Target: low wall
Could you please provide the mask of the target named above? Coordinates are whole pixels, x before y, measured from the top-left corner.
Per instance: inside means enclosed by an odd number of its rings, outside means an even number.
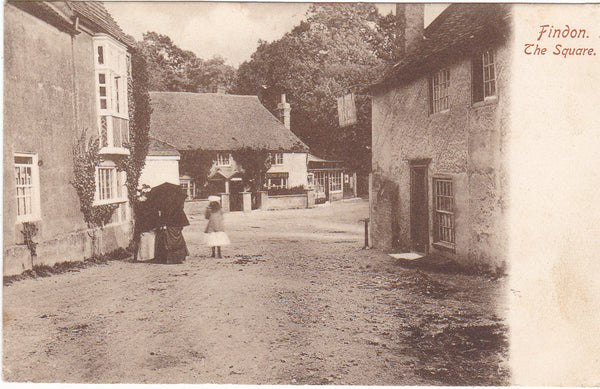
[[[290,195],[269,195],[265,192],[259,192],[260,198],[259,196],[260,209],[265,210],[277,210],[294,209],[309,208],[315,205],[315,192],[309,189],[307,193]],[[209,203],[209,200],[187,200],[184,205],[184,210],[187,215],[203,215]],[[251,197],[249,192],[244,198],[245,203],[244,210],[249,212],[251,208]],[[224,208],[225,213],[229,211]]]
[[[36,256],[32,258],[28,249],[25,245],[17,245],[6,248],[3,253],[3,276],[16,275],[40,265],[52,266],[59,262],[82,261],[96,254],[105,254],[120,248],[128,247],[131,236],[131,223],[124,223],[111,225],[95,230],[96,238],[95,244],[92,238],[94,230],[89,229],[73,232],[48,241],[39,242],[36,248]]]
[[[308,196],[305,194],[298,194],[296,195],[286,195],[268,196],[266,203],[262,205],[262,210],[276,210],[291,209],[308,208]]]
[[[199,214],[203,215],[209,203],[209,201],[205,199],[200,199],[202,200],[190,200],[185,202],[184,205],[184,212],[188,215],[195,215]]]
[[[329,200],[330,202],[343,200],[344,195],[343,191],[338,191],[340,192],[330,192]]]

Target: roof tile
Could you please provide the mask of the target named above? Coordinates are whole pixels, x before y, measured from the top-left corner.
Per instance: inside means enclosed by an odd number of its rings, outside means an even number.
[[[123,31],[105,8],[102,2],[94,1],[72,1],[67,2],[74,11],[82,17],[87,19],[98,27],[103,32],[107,33],[128,46],[133,47],[135,44],[135,40],[130,36],[124,33]]]

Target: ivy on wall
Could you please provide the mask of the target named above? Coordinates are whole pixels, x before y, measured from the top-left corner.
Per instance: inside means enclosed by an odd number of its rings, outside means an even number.
[[[113,213],[118,206],[114,204],[94,205],[95,194],[96,190],[96,169],[100,162],[99,149],[99,139],[94,137],[88,138],[85,129],[73,149],[74,173],[74,178],[72,183],[78,195],[80,202],[80,209],[83,215],[85,221],[90,228],[101,227],[109,223]]]
[[[138,51],[134,51],[131,56],[131,71],[128,75],[128,99],[130,119],[129,124],[129,130],[130,136],[129,143],[125,145],[129,150],[130,154],[126,157],[116,161],[118,170],[126,172],[126,180],[125,184],[127,188],[128,198],[132,206],[137,200],[137,191],[142,170],[143,170],[150,143],[149,137],[150,121],[152,110],[150,103],[150,97],[148,91],[148,76],[145,58],[140,55]]]

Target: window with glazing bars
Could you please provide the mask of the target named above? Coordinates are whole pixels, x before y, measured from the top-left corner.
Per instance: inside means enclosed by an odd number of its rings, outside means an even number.
[[[33,193],[34,189],[32,169],[33,169],[33,158],[25,156],[15,156],[15,167],[17,199],[17,216],[28,216],[33,214]]]
[[[330,176],[330,191],[341,191],[342,189],[342,179],[341,177],[342,173],[340,172],[332,172]]]
[[[455,241],[454,198],[453,183],[451,179],[434,179],[434,201],[435,211],[434,220],[435,232],[434,237],[436,242],[441,242],[454,245]]]
[[[487,51],[482,54],[483,68],[483,78],[484,94],[484,98],[489,96],[493,96],[496,94],[495,79],[495,75],[494,56],[492,51]]]
[[[231,165],[230,158],[230,154],[228,153],[219,153],[217,154],[216,165],[219,166],[229,166]]]
[[[472,59],[472,97],[473,103],[483,101],[488,97],[497,95],[496,84],[495,58],[493,50],[489,50],[475,53]]]
[[[444,69],[437,72],[432,76],[431,81],[431,112],[434,113],[443,111],[449,109],[449,93],[450,75],[448,69]]]
[[[115,196],[114,185],[113,181],[116,168],[98,168],[98,200],[106,200],[111,199]]]
[[[283,163],[283,153],[273,153],[272,156],[272,163],[275,165],[282,165]]]
[[[107,82],[106,78],[107,78],[105,73],[99,73],[98,76],[99,93],[100,109],[107,109]]]

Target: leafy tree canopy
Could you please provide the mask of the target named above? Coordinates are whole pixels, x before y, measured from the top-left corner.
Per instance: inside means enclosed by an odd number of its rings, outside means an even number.
[[[230,91],[235,75],[235,69],[225,63],[225,59],[219,56],[206,60],[198,57],[192,52],[181,49],[168,36],[153,32],[148,32],[143,35],[143,40],[136,45],[138,50],[144,57],[147,64],[149,79],[149,90],[156,91],[216,92],[218,87],[222,87],[226,91]]]
[[[386,64],[395,59],[391,49],[395,38],[391,31],[395,26],[392,16],[382,17],[374,5],[359,3],[326,3],[312,5],[307,14],[307,20],[302,22],[280,39],[272,42],[259,41],[258,48],[249,61],[240,64],[234,88],[236,94],[258,94],[264,105],[275,115],[281,92],[286,94],[292,108],[291,117],[291,129],[317,154],[328,158],[344,160],[348,166],[367,173],[370,169],[371,117],[371,106],[367,87],[377,80]],[[337,97],[349,92],[355,92],[359,123],[343,129],[338,126]]]

